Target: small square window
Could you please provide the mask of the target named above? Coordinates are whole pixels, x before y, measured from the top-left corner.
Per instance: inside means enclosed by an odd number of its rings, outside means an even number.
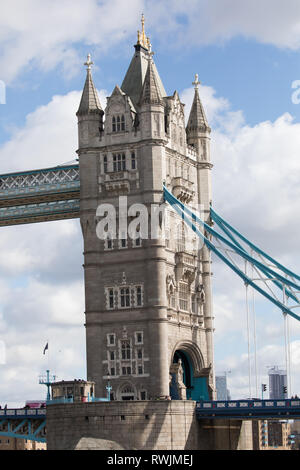
[[[115,342],[116,338],[115,334],[108,334],[107,338],[108,340],[108,345],[111,346],[115,346]]]
[[[135,332],[135,343],[138,344],[143,344],[143,332]]]

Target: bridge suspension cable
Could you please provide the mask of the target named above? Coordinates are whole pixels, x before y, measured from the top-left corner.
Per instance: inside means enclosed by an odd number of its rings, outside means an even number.
[[[201,220],[199,216],[180,201],[164,186],[164,198],[182,218],[185,223],[192,229],[209,249],[238,275],[243,280],[245,284],[251,286],[280,309],[283,313],[288,314],[300,322],[300,316],[295,312],[295,308],[300,308],[300,300],[299,296],[300,290],[300,276],[288,269],[261,250],[243,236],[223,219],[211,208],[210,214],[212,222],[216,223],[223,233],[218,232],[208,224]],[[288,299],[295,303],[290,306],[283,302],[281,297],[283,288]],[[253,268],[253,273],[246,273],[244,266],[246,260]]]
[[[251,397],[251,372],[250,349],[250,322],[249,309],[248,286],[253,287],[252,313],[253,317],[255,369],[256,379],[256,395],[258,391],[257,365],[256,350],[256,331],[254,301],[254,291],[258,292],[279,308],[283,312],[284,325],[286,368],[289,379],[289,388],[291,392],[289,328],[288,321],[289,315],[300,322],[300,316],[295,312],[295,308],[300,308],[300,276],[284,266],[251,242],[228,223],[211,208],[210,213],[211,224],[206,223],[194,212],[180,201],[164,186],[164,198],[184,221],[212,252],[236,273],[244,282],[246,289],[247,327],[249,375],[249,392]],[[222,233],[211,227],[213,223]],[[247,269],[247,265],[251,266],[251,273]],[[288,301],[292,302],[292,305],[288,305]]]

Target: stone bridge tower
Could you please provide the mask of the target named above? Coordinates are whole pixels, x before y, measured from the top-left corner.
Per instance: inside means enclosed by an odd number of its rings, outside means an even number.
[[[155,213],[150,211],[163,203],[163,183],[177,197],[192,208],[202,205],[205,217],[209,221],[209,208],[211,200],[210,177],[210,131],[199,96],[197,76],[195,82],[195,96],[187,126],[185,122],[184,107],[176,90],[172,96],[167,95],[153,60],[150,41],[145,35],[144,20],[142,20],[142,30],[139,34],[133,57],[121,86],[116,85],[103,111],[91,74],[91,58],[86,62],[87,76],[78,112],[80,180],[81,196],[80,218],[84,242],[84,264],[86,312],[87,379],[96,382],[96,397],[105,396],[105,387],[110,380],[114,400],[144,400],[169,395],[176,399],[212,398],[214,393],[210,253],[199,246],[191,233],[187,232],[180,219],[170,208],[166,208],[165,215],[158,217],[159,222],[156,235],[151,237],[151,226]],[[136,223],[135,237],[131,236],[122,218],[124,210],[129,214],[128,222],[136,221],[146,207],[148,223]],[[112,207],[115,211],[116,223],[107,223],[106,238],[101,236],[99,228],[108,217]]]

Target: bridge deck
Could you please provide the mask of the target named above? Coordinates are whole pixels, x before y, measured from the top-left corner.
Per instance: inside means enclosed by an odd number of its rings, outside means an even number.
[[[234,419],[287,419],[300,418],[300,399],[287,399],[285,400],[249,400],[215,401],[205,401],[197,402],[196,409],[196,413],[197,419],[213,418]]]
[[[69,165],[45,169],[1,175],[0,176],[0,226],[5,226],[74,218],[78,218],[80,211],[80,190],[79,165]]]

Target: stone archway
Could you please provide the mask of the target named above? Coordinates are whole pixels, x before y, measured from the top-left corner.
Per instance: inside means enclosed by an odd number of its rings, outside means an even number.
[[[209,399],[208,382],[209,369],[204,369],[204,362],[202,354],[199,348],[194,342],[187,341],[177,343],[173,350],[171,359],[170,370],[170,394],[172,399],[190,399],[194,400]]]
[[[126,383],[121,385],[118,390],[117,395],[118,400],[123,400],[121,401],[128,400],[136,400],[136,391],[134,386],[130,382],[126,382]]]

